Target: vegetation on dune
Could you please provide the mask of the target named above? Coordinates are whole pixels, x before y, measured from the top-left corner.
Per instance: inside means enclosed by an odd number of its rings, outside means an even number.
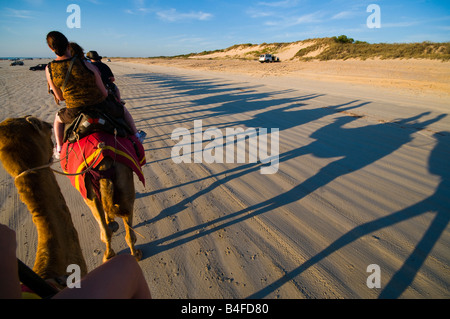
[[[259,45],[254,45],[256,49],[258,47],[260,48],[257,50],[247,52],[243,58],[246,59],[253,59],[257,58],[262,54],[276,54],[284,48],[294,43],[281,42],[283,43],[274,43],[266,44],[268,43],[263,43]]]
[[[296,57],[303,61],[316,60],[344,60],[352,58],[365,60],[370,58],[391,59],[406,59],[410,58],[439,59],[445,61],[450,60],[450,42],[440,43],[427,42],[415,43],[382,43],[370,44],[366,42],[357,41],[344,35],[337,37],[313,39],[314,44],[298,51]],[[321,52],[316,55],[311,56],[307,55],[321,49]]]
[[[222,53],[229,54],[229,58],[252,60],[257,59],[259,55],[268,53],[276,55],[288,46],[299,43],[304,43],[306,46],[298,51],[294,58],[301,61],[322,60],[335,60],[358,59],[364,60],[372,58],[387,59],[407,59],[411,58],[424,59],[436,59],[444,61],[450,61],[450,42],[436,43],[427,41],[419,43],[376,43],[372,44],[362,41],[357,41],[344,35],[335,37],[307,39],[302,41],[281,43],[269,43],[255,44],[249,43],[233,45],[225,49],[214,50],[167,57],[157,57],[170,59],[183,58],[192,58],[205,56],[217,53]],[[240,53],[239,50],[247,50]],[[253,46],[255,50],[251,50]]]

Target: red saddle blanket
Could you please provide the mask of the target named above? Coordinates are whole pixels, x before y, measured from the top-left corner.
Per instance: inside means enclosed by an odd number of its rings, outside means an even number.
[[[142,170],[142,166],[146,163],[145,152],[142,145],[135,136],[122,137],[114,137],[113,135],[101,132],[96,132],[85,137],[74,143],[70,143],[66,142],[62,147],[60,156],[61,160],[61,166],[64,172],[68,174],[75,174],[68,176],[72,184],[81,194],[85,199],[87,195],[85,184],[85,177],[86,173],[78,174],[92,166],[94,170],[105,157],[109,157],[116,161],[128,166],[135,172],[141,182],[145,185],[145,179]]]

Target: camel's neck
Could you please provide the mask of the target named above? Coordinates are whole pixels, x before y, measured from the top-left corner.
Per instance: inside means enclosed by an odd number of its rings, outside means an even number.
[[[36,226],[38,234],[38,246],[34,268],[35,272],[44,278],[53,278],[67,275],[67,266],[71,264],[75,264],[79,265],[83,274],[86,274],[86,267],[79,242],[78,235],[72,221],[70,213],[55,177],[53,173],[48,169],[41,170],[28,173],[16,179],[15,183],[22,200],[27,206],[33,217],[33,221]]]

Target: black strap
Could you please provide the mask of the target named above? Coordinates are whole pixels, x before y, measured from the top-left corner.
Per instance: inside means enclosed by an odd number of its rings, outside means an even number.
[[[71,72],[76,58],[78,57],[76,56],[75,56],[71,59],[71,63],[70,63],[68,71],[67,71],[64,83],[61,88],[61,91],[64,91],[70,77]]]
[[[43,279],[40,277],[32,270],[21,261],[17,258],[18,262],[19,278],[21,282],[42,298],[44,299],[53,297],[58,291],[57,289],[50,285]]]

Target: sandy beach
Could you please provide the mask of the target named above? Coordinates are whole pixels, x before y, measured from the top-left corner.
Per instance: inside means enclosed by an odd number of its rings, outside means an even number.
[[[239,298],[302,299],[450,298],[450,270],[450,63],[430,60],[359,60],[298,62],[291,60],[287,50],[281,63],[262,64],[255,61],[209,57],[201,59],[114,59],[108,64],[114,73],[123,98],[139,129],[148,132],[144,144],[147,162],[143,169],[146,180],[145,188],[135,177],[137,194],[133,224],[138,234],[137,247],[143,251],[143,259],[140,263],[154,298]],[[225,136],[227,128],[277,129],[279,133],[279,151],[270,154],[278,159],[278,169],[272,174],[261,174],[261,168],[269,166],[258,161],[211,163],[175,163],[171,155],[179,140],[172,139],[173,130],[184,128],[193,134],[195,121],[201,121],[203,131],[214,128]],[[0,122],[9,117],[33,115],[52,123],[58,108],[47,91],[44,71],[28,71],[29,67],[46,61],[25,61],[25,66],[9,66],[10,61],[0,61]],[[12,178],[0,167],[0,221],[17,231],[18,257],[30,267],[34,264],[37,235],[27,208],[20,200]],[[101,265],[104,246],[100,240],[99,229],[90,211],[67,177],[58,175],[57,179],[72,214],[89,270]],[[113,248],[118,254],[128,253],[122,221],[118,220],[120,228],[113,238]],[[381,271],[381,288],[368,288],[368,266],[376,264]],[[210,146],[210,140],[205,139],[202,146],[203,154]]]

